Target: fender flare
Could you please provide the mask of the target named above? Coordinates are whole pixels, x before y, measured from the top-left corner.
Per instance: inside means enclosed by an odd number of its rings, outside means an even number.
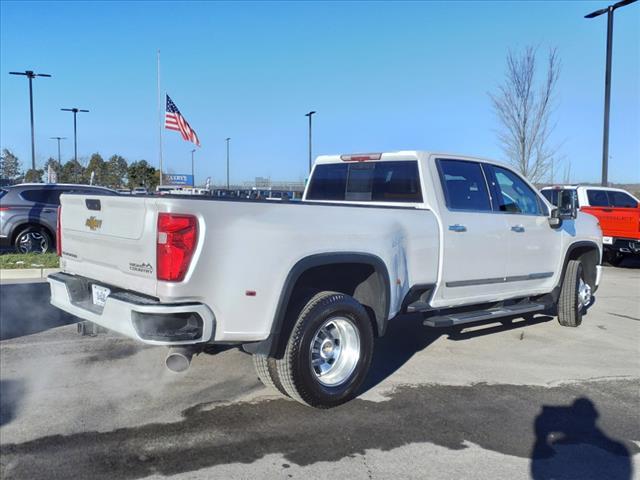
[[[390,279],[387,267],[383,260],[374,254],[351,252],[342,252],[338,253],[324,253],[307,256],[298,261],[290,270],[283,284],[269,336],[263,341],[243,345],[244,350],[250,353],[258,353],[273,356],[277,355],[283,342],[288,336],[285,323],[287,309],[290,303],[292,294],[299,279],[308,270],[316,267],[349,263],[365,264],[373,267],[374,272],[383,288],[384,292],[378,307],[373,309],[375,314],[375,320],[378,336],[382,336],[386,330],[390,309],[390,298],[391,294]]]
[[[569,260],[571,257],[572,252],[580,248],[588,248],[593,249],[597,251],[600,258],[598,264],[601,264],[602,260],[602,253],[597,244],[593,241],[582,240],[584,241],[578,241],[570,244],[566,251],[564,256],[561,274],[559,280],[555,289],[558,293],[558,295],[563,282]]]

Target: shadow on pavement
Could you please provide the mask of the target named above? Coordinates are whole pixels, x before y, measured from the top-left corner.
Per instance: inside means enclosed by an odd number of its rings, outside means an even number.
[[[541,412],[535,419],[534,428],[536,437],[531,456],[531,475],[534,480],[567,479],[599,479],[605,471],[609,480],[630,480],[632,476],[630,453],[624,444],[608,437],[596,424],[599,414],[593,402],[586,397],[577,398],[570,406],[543,406]],[[584,448],[587,446],[596,447],[596,449]]]
[[[64,325],[75,323],[81,320],[50,305],[50,293],[48,283],[26,283],[22,284],[4,284],[0,286],[0,341],[32,334]]]
[[[421,314],[399,316],[390,321],[384,337],[376,339],[372,363],[370,369],[369,374],[361,391],[362,394],[374,387],[392,375],[417,353],[425,349],[443,335],[447,335],[449,340],[458,341],[530,326],[550,321],[553,317],[543,315],[526,319],[500,319],[501,324],[496,325],[496,321],[468,325],[475,330],[464,330],[459,327],[455,328],[432,328],[423,326]]]
[[[35,480],[50,478],[108,480],[133,480],[154,475],[158,477],[182,474],[220,465],[251,464],[270,454],[282,455],[284,463],[303,466],[324,462],[334,462],[375,450],[388,452],[411,444],[430,443],[461,454],[467,449],[478,448],[531,461],[533,441],[548,432],[563,431],[580,445],[569,446],[581,461],[588,454],[597,461],[584,460],[586,468],[580,469],[571,456],[568,460],[558,443],[552,444],[557,460],[545,464],[541,453],[533,459],[532,471],[536,473],[535,479],[629,479],[629,455],[640,453],[640,448],[632,440],[638,437],[639,428],[631,413],[637,402],[638,380],[618,379],[593,381],[557,386],[482,384],[458,386],[432,384],[398,387],[382,402],[357,399],[331,410],[316,410],[282,398],[243,403],[220,404],[203,402],[185,408],[181,420],[169,423],[156,423],[97,431],[85,431],[63,435],[52,432],[21,443],[3,443],[0,477]],[[595,429],[595,415],[582,407],[548,407],[539,415],[542,405],[567,405],[587,393],[599,403],[607,415],[601,421],[605,428],[624,443],[622,448]],[[87,406],[78,410],[78,421],[95,413]],[[556,475],[574,468],[573,475],[566,477]],[[205,478],[226,478],[221,471]],[[425,472],[416,472],[415,478],[426,478]],[[580,456],[581,448],[587,448],[586,454]],[[541,428],[534,432],[534,423]]]

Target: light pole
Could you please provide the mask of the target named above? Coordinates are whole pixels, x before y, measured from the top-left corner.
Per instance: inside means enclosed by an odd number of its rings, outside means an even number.
[[[316,114],[318,112],[314,111],[309,112],[304,115],[309,118],[308,119],[308,154],[309,172],[311,172],[312,166],[312,115]]]
[[[77,164],[77,113],[82,112],[82,113],[87,112],[89,112],[89,110],[80,109],[73,107],[75,108],[63,108],[60,110],[64,111],[68,111],[73,112],[74,126],[74,159]]]
[[[44,74],[36,73],[30,70],[23,72],[8,72],[12,75],[19,75],[26,76],[29,81],[29,88],[30,110],[31,141],[32,161],[32,169],[35,170],[35,147],[34,124],[33,97],[32,86],[32,82],[33,78],[38,77],[51,77],[51,74]]]
[[[605,8],[592,12],[584,17],[588,19],[597,17],[607,12],[607,33],[606,56],[605,85],[604,123],[603,130],[602,174],[602,186],[608,186],[608,159],[609,137],[609,123],[610,101],[611,79],[612,46],[613,34],[613,14],[616,9],[635,2],[636,0],[623,0]]]
[[[192,173],[192,185],[195,189],[195,184],[196,184],[195,180],[194,161],[194,154],[196,150],[197,149],[192,149],[191,152]]]
[[[60,144],[61,140],[67,139],[65,138],[67,137],[50,137],[50,139],[52,139],[57,140],[58,156],[58,162],[61,166],[61,153]]]
[[[229,143],[231,138],[227,136],[226,141],[226,167],[227,165],[226,171],[227,189],[228,191],[230,187],[229,172]]]

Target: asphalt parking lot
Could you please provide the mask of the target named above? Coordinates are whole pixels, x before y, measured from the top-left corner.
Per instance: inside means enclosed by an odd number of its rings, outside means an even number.
[[[429,329],[411,315],[393,320],[387,336],[377,342],[373,367],[364,392],[356,401],[329,411],[313,410],[278,396],[258,383],[250,357],[236,348],[217,347],[197,356],[187,374],[172,374],[163,367],[165,349],[145,347],[111,333],[90,337],[77,335],[74,320],[46,306],[46,284],[1,285],[0,290],[0,477],[4,479],[139,479],[324,478],[373,479],[401,478],[582,479],[632,479],[640,469],[640,268],[606,268],[596,300],[579,329],[561,328],[553,317],[537,316],[533,321],[469,329],[459,332]]]

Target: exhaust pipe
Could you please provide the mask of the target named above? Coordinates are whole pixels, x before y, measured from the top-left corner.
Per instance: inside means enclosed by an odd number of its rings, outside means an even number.
[[[181,373],[186,371],[189,369],[192,357],[196,350],[191,347],[175,347],[170,349],[165,360],[166,367],[172,372]]]

